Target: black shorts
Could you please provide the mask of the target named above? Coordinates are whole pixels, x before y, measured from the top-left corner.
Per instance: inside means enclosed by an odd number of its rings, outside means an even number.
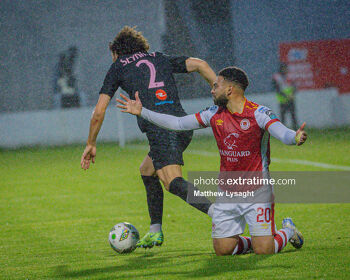
[[[192,140],[193,131],[187,131],[179,132],[171,131],[160,128],[157,128],[146,132],[150,147],[150,151],[148,154],[152,160],[155,170],[159,170],[165,166],[174,164],[179,165],[184,165],[183,158],[183,153]]]

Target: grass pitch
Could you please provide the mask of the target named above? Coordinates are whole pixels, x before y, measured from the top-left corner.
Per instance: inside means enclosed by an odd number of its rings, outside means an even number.
[[[195,210],[173,195],[165,193],[163,230],[165,235],[165,242],[162,247],[149,250],[139,249],[128,255],[118,255],[108,245],[108,234],[111,227],[118,222],[127,221],[135,225],[142,236],[148,231],[149,223],[145,192],[138,171],[139,164],[147,152],[146,142],[131,144],[123,150],[114,144],[98,144],[96,164],[88,171],[83,171],[79,166],[83,145],[52,148],[34,148],[0,152],[0,279],[7,279],[201,279],[282,279],[348,279],[350,263],[350,204],[280,204],[276,206],[275,221],[279,228],[283,217],[292,216],[305,237],[305,246],[297,251],[289,244],[280,254],[269,256],[258,256],[253,254],[241,256],[216,257],[212,249],[211,236],[211,223],[210,218]],[[280,160],[271,163],[271,170],[335,170],[350,166],[350,130],[310,131],[309,142],[301,147],[288,147],[272,139],[272,157]],[[188,171],[218,170],[219,166],[216,143],[213,137],[193,140],[185,155],[184,176]],[[305,160],[305,164],[295,164],[285,160],[289,159]],[[311,162],[327,163],[332,167],[320,167]]]

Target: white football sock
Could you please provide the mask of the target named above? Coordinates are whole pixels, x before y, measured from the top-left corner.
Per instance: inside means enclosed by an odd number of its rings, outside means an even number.
[[[153,233],[158,232],[162,230],[162,225],[160,224],[154,224],[150,225],[150,232]]]

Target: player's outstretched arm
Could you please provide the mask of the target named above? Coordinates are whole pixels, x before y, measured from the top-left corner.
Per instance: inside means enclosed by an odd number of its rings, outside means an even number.
[[[186,60],[186,67],[188,72],[197,72],[207,81],[211,88],[213,85],[216,79],[216,75],[215,73],[206,61],[197,58],[193,58],[191,57]]]
[[[300,128],[295,132],[295,131],[288,128],[278,121],[274,123],[269,126],[268,130],[271,135],[279,140],[285,144],[290,145],[295,145],[295,144],[299,146],[303,144],[307,139],[307,134],[304,130],[306,123],[304,122]]]
[[[121,111],[125,113],[128,113],[133,115],[140,116],[141,114],[142,109],[142,105],[141,101],[139,97],[139,93],[140,92],[136,91],[135,96],[135,100],[132,100],[123,94],[120,94],[121,99],[116,98],[116,100],[119,104],[116,106],[122,109]]]
[[[96,152],[96,139],[102,125],[107,107],[111,99],[109,95],[104,94],[100,94],[99,99],[91,118],[90,123],[90,127],[89,134],[86,146],[81,158],[81,166],[85,171],[90,167],[90,161],[95,164]]]
[[[178,131],[191,130],[203,128],[199,123],[196,118],[194,114],[182,117],[178,117],[170,115],[158,113],[147,109],[142,107],[142,104],[139,98],[139,94],[137,91],[135,94],[135,100],[132,100],[122,94],[120,95],[122,99],[116,99],[119,104],[116,106],[122,109],[121,111],[125,113],[129,113],[143,118],[160,127],[170,130]]]

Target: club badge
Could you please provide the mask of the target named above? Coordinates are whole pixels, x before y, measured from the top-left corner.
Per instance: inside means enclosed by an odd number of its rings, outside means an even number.
[[[250,126],[250,123],[248,119],[243,119],[242,121],[241,119],[240,126],[242,130],[248,130]]]

